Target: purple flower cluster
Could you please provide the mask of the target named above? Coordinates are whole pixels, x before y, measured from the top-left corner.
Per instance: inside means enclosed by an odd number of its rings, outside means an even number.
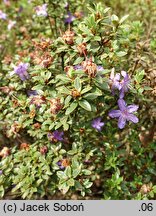
[[[73,16],[68,10],[68,12],[64,21],[66,23],[64,24],[69,24],[73,22],[75,20],[75,16]]]
[[[118,126],[121,130],[122,129],[125,127],[127,121],[130,121],[134,123],[138,123],[138,118],[133,114],[132,113],[137,111],[138,110],[138,106],[134,104],[127,106],[125,101],[124,100],[125,93],[127,93],[129,89],[130,81],[129,75],[124,71],[121,71],[121,74],[117,73],[115,76],[114,71],[114,67],[111,72],[110,79],[111,88],[113,96],[115,93],[115,89],[118,89],[119,91],[119,97],[118,104],[119,110],[113,110],[109,112],[109,116],[112,118],[118,118]],[[120,77],[122,74],[123,79],[121,80],[120,81]]]
[[[116,89],[119,90],[119,95],[118,104],[119,110],[111,110],[108,115],[112,118],[118,118],[118,127],[119,129],[123,129],[125,126],[127,121],[133,122],[134,123],[138,123],[139,120],[138,119],[133,113],[137,111],[139,107],[137,107],[139,106],[134,104],[130,105],[127,106],[127,105],[123,98],[124,98],[126,91],[127,93],[129,89],[130,79],[128,75],[125,71],[121,71],[121,74],[117,73],[118,74],[114,74],[114,67],[111,72],[110,78],[110,82],[111,86],[112,94],[115,95],[115,91]],[[93,128],[94,128],[99,131],[101,131],[105,123],[100,121],[103,119],[100,117],[95,119],[94,119],[91,124]],[[76,65],[74,69],[76,70],[83,69],[82,66],[78,65]],[[122,74],[123,79],[121,80],[120,81],[120,77]]]
[[[47,4],[42,4],[44,5],[37,6],[35,9],[37,16],[44,16],[44,17],[48,16],[47,9]]]
[[[9,75],[17,74],[22,81],[24,81],[30,78],[30,77],[27,71],[28,69],[29,64],[27,63],[21,63],[19,64],[17,65],[19,66],[14,66],[14,71],[10,73],[12,74]]]
[[[63,131],[59,131],[57,130],[52,133],[50,131],[47,136],[48,136],[48,139],[52,142],[54,142],[57,141],[55,142],[60,141],[64,141],[63,135],[64,137],[64,132]]]
[[[7,15],[3,12],[0,10],[0,19],[6,20],[7,19]]]
[[[69,3],[67,2],[66,1],[65,8],[67,12],[67,14],[65,16],[64,23],[67,24],[71,24],[76,18],[77,17],[73,16],[69,10]]]
[[[115,93],[115,89],[118,89],[119,91],[119,98],[124,98],[126,92],[128,92],[130,83],[130,79],[128,74],[124,71],[121,71],[121,75],[118,72],[115,76],[114,71],[114,67],[111,72],[110,79],[110,83],[113,96]],[[120,82],[120,77],[122,74],[123,79]]]

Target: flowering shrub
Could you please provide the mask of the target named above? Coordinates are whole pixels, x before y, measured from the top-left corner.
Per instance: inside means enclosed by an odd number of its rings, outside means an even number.
[[[128,199],[153,199],[156,193],[154,153],[156,149],[154,142],[155,119],[154,115],[144,117],[144,111],[149,105],[149,98],[147,92],[153,92],[152,86],[145,84],[146,71],[148,67],[141,63],[148,61],[139,47],[144,39],[143,32],[145,28],[141,22],[137,21],[131,22],[127,15],[119,17],[108,7],[100,3],[93,5],[87,0],[83,2],[79,1],[30,1],[23,0],[15,3],[9,0],[2,2],[0,10],[0,20],[3,30],[0,36],[1,61],[0,77],[1,81],[0,88],[0,129],[1,135],[0,142],[1,146],[0,157],[0,197],[31,199],[45,198],[50,200],[58,194],[65,199],[73,198],[75,194],[77,198]],[[151,122],[149,132],[151,139],[145,142],[146,136],[142,131],[146,126],[144,120],[148,118]],[[83,9],[85,3],[88,9]]]

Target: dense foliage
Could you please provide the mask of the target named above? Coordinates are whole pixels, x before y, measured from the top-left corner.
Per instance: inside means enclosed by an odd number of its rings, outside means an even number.
[[[156,28],[154,24],[156,20],[156,1],[131,0],[128,6],[125,0],[114,1],[98,1],[94,4],[88,0],[74,1],[42,0],[23,0],[19,1],[3,0],[0,4],[0,23],[1,27],[0,40],[0,160],[0,197],[10,199],[56,199],[154,199],[156,195],[156,167],[155,163],[156,153],[155,129],[156,115],[155,97],[156,93],[156,67],[155,63],[156,51]]]

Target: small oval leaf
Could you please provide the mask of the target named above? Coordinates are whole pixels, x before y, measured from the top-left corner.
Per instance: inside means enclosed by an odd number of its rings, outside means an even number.
[[[81,100],[80,102],[79,100],[79,105],[84,109],[88,111],[91,111],[91,106],[87,100]]]
[[[65,113],[65,115],[68,115],[74,111],[78,105],[76,102],[72,102],[71,104],[67,109]]]

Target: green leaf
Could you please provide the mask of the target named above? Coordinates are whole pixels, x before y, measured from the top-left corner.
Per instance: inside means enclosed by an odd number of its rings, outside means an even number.
[[[117,25],[119,22],[119,18],[115,15],[113,14],[111,17],[111,22],[112,20],[113,24]]]
[[[85,175],[91,175],[91,171],[86,169],[85,169],[81,171],[83,172],[82,173]]]
[[[67,131],[69,128],[69,124],[65,123],[64,125],[63,123],[63,127],[64,131]]]
[[[94,38],[94,41],[101,41],[101,37],[99,36],[94,36],[93,40]]]
[[[64,108],[65,108],[69,106],[69,102],[71,101],[72,97],[73,96],[69,95],[65,98],[64,105],[65,103]]]
[[[77,91],[80,92],[82,87],[81,82],[79,77],[77,77],[74,82],[74,86]]]
[[[49,71],[47,71],[45,75],[45,77],[48,81],[49,80],[51,76],[51,72]]]
[[[27,189],[22,196],[23,199],[25,199],[28,195],[30,192],[30,191],[31,190]]]
[[[78,105],[78,103],[76,102],[72,102],[71,104],[67,109],[65,113],[65,115],[68,115],[74,111]]]
[[[80,64],[84,59],[84,57],[78,57],[73,64],[74,65]]]
[[[74,186],[75,183],[74,178],[73,180],[72,178],[68,180],[67,183],[68,186]]]
[[[67,177],[71,178],[71,167],[68,166],[68,168],[67,166],[64,172]]]
[[[145,70],[140,70],[142,71],[137,72],[135,76],[135,79],[137,83],[140,83],[144,77],[145,72],[143,71]]]
[[[122,17],[119,22],[121,25],[129,16],[130,15],[126,15]]]
[[[126,53],[128,52],[122,51],[120,51],[115,54],[119,57],[122,57],[128,54]]]
[[[149,91],[149,90],[153,90],[154,89],[148,86],[144,86],[144,90]]]
[[[56,76],[56,80],[60,80],[66,83],[69,82],[71,82],[71,79],[66,76],[67,75],[60,74]]]
[[[50,130],[52,130],[54,128],[55,124],[54,122],[50,124],[49,129]]]
[[[66,194],[68,191],[70,187],[66,185],[68,184],[65,182],[59,186],[59,189],[63,192],[61,193]]]
[[[58,178],[63,179],[67,180],[66,179],[68,178],[65,172],[61,171],[58,171],[57,174]]]
[[[62,86],[58,88],[58,91],[59,93],[69,95],[70,94],[70,90],[64,86]]]
[[[91,111],[91,106],[87,100],[81,100],[80,102],[79,100],[79,105],[84,109],[88,111]]]
[[[93,88],[90,86],[88,86],[81,91],[81,95],[91,90]]]
[[[91,100],[95,99],[99,96],[93,93],[89,93],[85,95],[82,97],[89,100]]]
[[[100,89],[96,88],[96,90],[94,87],[94,92],[90,93],[87,94],[83,96],[83,98],[91,100],[98,98],[97,97],[102,95],[102,93]]]
[[[56,130],[62,126],[62,122],[58,122],[57,124],[56,122],[55,130]]]
[[[34,90],[41,90],[44,86],[40,84],[39,84],[35,86],[31,89]]]
[[[108,8],[104,9],[103,13],[107,13],[111,8],[109,6]]]
[[[86,179],[84,183],[85,188],[90,188],[91,187],[93,183],[88,181],[90,180],[88,179]]]
[[[80,183],[79,181],[75,180],[75,186],[76,190],[80,190],[84,188],[83,187]]]
[[[98,88],[109,91],[109,87],[108,82],[107,82],[101,78],[99,77],[98,79],[98,76],[95,80],[95,84]]]

